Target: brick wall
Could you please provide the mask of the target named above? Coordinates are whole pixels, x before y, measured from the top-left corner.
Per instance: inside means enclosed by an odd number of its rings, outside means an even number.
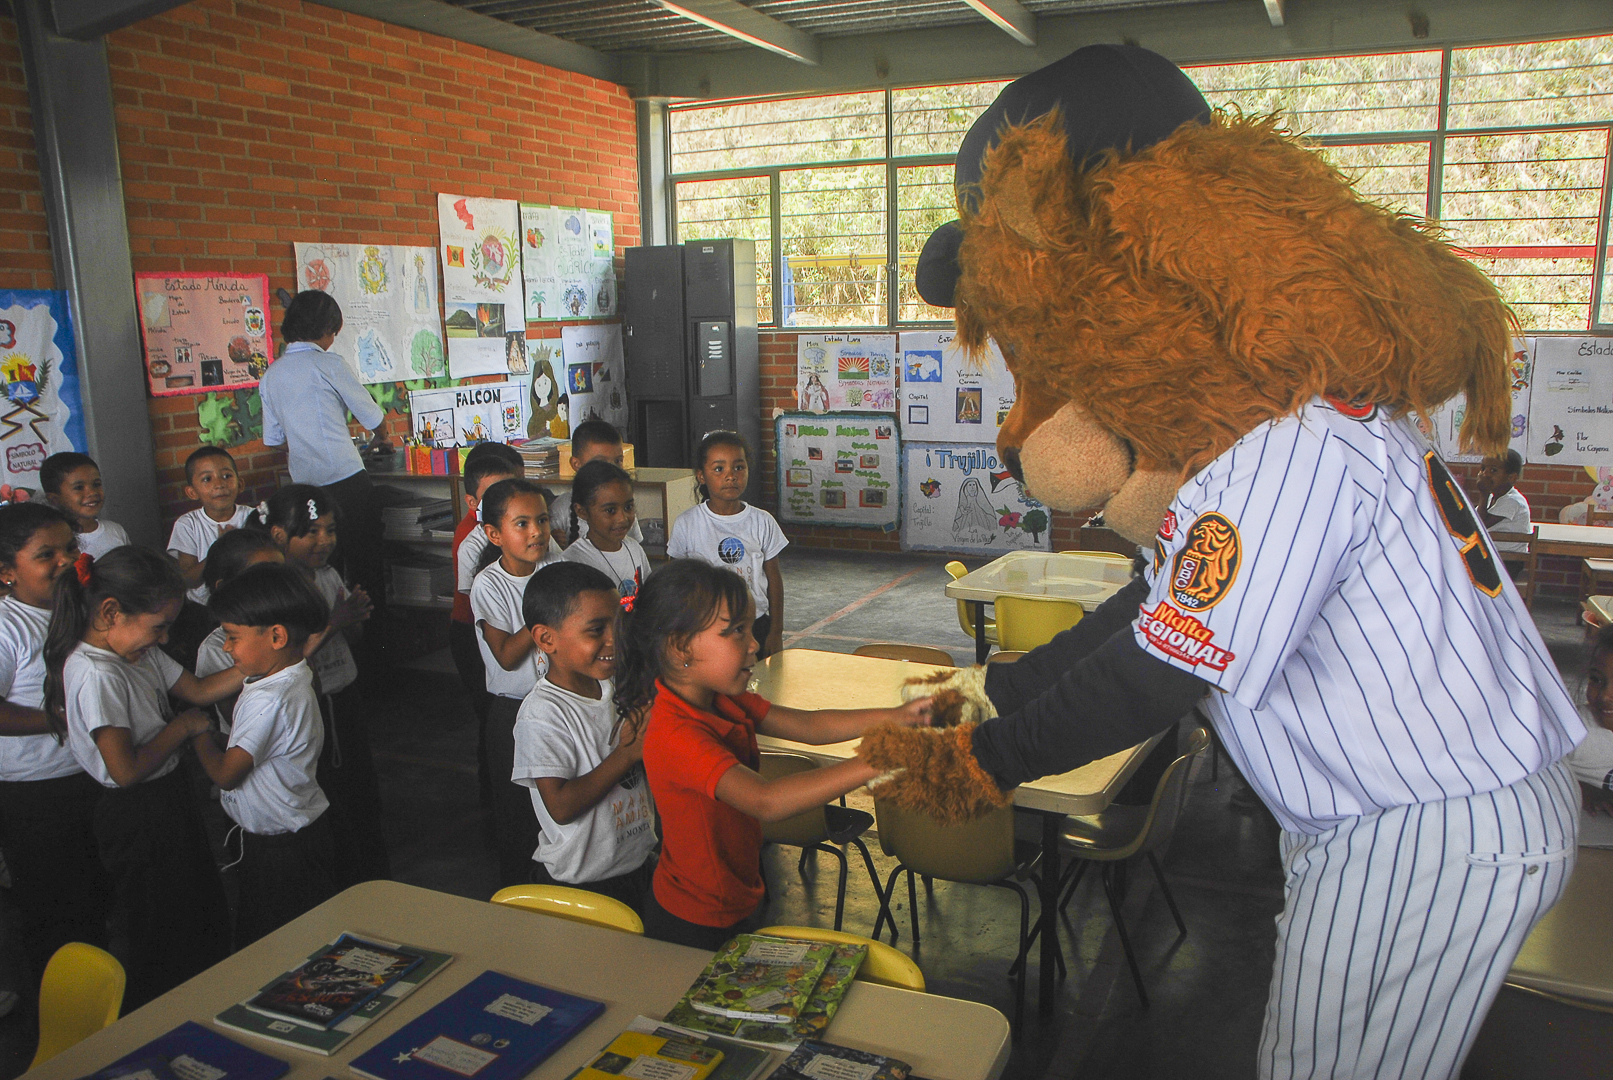
[[[272,289],[294,290],[293,241],[436,245],[436,195],[439,191],[613,210],[617,248],[639,243],[634,106],[620,86],[298,0],[196,0],[112,34],[108,41],[134,269],[265,273]],[[15,23],[0,17],[0,248],[7,287],[52,287],[49,252]],[[165,517],[184,511],[182,461],[200,443],[195,395],[148,399]],[[284,455],[253,442],[234,450],[248,486],[265,494]],[[529,327],[529,337],[558,337],[556,324]]]

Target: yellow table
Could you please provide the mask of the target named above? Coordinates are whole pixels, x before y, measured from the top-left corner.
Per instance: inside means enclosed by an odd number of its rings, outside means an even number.
[[[994,602],[999,595],[1075,600],[1087,611],[1092,611],[1131,580],[1131,561],[1083,552],[1013,551],[945,585],[945,594],[950,598],[968,602],[975,613],[976,663],[984,663],[990,647],[985,636],[985,606]]]
[[[698,950],[388,881],[357,885],[26,1074],[38,1080],[62,1080],[89,1075],[188,1019],[210,1027],[212,1016],[246,997],[344,931],[451,952],[455,961],[331,1057],[326,1057],[218,1029],[221,1034],[291,1063],[289,1080],[347,1076],[347,1063],[488,968],[607,1003],[606,1011],[530,1074],[529,1080],[562,1080],[640,1016],[663,1017],[711,958]],[[848,992],[826,1035],[834,1043],[896,1056],[931,1080],[998,1080],[1010,1056],[1009,1025],[1000,1011],[978,1003],[857,982]]]
[[[1055,986],[1056,918],[1046,917],[1056,910],[1061,827],[1064,816],[1096,814],[1104,810],[1160,739],[1160,735],[1131,749],[1090,763],[1078,769],[1025,784],[1015,791],[1015,807],[1042,813],[1043,823],[1040,901],[1045,921],[1041,940],[1040,1005],[1044,1012],[1052,1008]],[[760,662],[755,669],[754,691],[771,701],[797,709],[864,708],[898,705],[901,701],[900,690],[905,680],[945,669],[922,664],[805,649],[785,649]],[[758,740],[764,749],[802,753],[826,764],[854,757],[856,741],[816,746],[763,737]]]

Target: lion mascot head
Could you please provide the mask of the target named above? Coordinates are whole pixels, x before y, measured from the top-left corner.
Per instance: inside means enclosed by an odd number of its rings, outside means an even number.
[[[1182,70],[1139,46],[1086,47],[1009,85],[966,135],[955,166],[959,219],[936,229],[920,257],[915,283],[928,303],[955,308],[960,340],[976,353],[994,338],[1016,381],[1017,400],[999,435],[999,453],[1034,496],[1056,508],[1104,515],[1108,524],[1135,543],[1151,543],[1171,497],[1185,480],[1259,424],[1293,413],[1317,395],[1423,414],[1461,392],[1467,397],[1463,447],[1494,454],[1507,446],[1510,400],[1506,372],[1514,321],[1489,279],[1444,243],[1427,223],[1369,202],[1335,168],[1272,120],[1213,111]]]

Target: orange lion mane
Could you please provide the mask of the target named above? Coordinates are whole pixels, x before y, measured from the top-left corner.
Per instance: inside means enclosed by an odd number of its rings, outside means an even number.
[[[1516,322],[1488,278],[1443,241],[1428,223],[1365,201],[1342,174],[1271,119],[1217,113],[1210,124],[1189,124],[1139,154],[1109,156],[1078,175],[1066,156],[1063,122],[1056,112],[1005,132],[985,161],[980,188],[959,198],[963,227],[956,315],[960,339],[977,352],[995,337],[1024,392],[1049,392],[1075,403],[1132,446],[1138,469],[1195,472],[1261,423],[1293,413],[1318,394],[1426,414],[1458,393],[1466,393],[1463,448],[1498,454],[1508,444],[1510,400],[1506,369]]]

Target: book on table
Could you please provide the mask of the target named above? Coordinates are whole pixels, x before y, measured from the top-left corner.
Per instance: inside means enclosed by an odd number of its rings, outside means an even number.
[[[317,1027],[282,1017],[267,1009],[254,1008],[253,1003],[275,992],[344,942],[361,940],[344,933],[335,943],[316,949],[304,964],[271,983],[251,999],[231,1006],[213,1018],[218,1026],[295,1048],[327,1056],[335,1053],[378,1018],[449,964],[453,959],[450,954],[367,938],[367,948],[389,950],[418,957],[420,961],[348,1012],[345,1017],[327,1027]]]
[[[693,1009],[718,1016],[781,1025],[791,1024],[798,1018],[834,954],[834,945],[749,934],[736,935],[714,956],[683,1000]]]
[[[627,1030],[620,1034],[588,1064],[572,1073],[566,1080],[613,1080],[617,1077],[629,1077],[635,1080],[707,1080],[724,1060],[724,1051],[698,1040],[668,1031],[664,1035]]]
[[[777,1051],[704,1032],[676,1028],[664,1022],[640,1015],[627,1026],[629,1031],[665,1036],[673,1036],[697,1042],[721,1051],[724,1056],[707,1080],[758,1080],[771,1072],[780,1057]]]
[[[448,1080],[473,1077],[477,1080],[520,1080],[605,1010],[603,1004],[488,970],[352,1061],[351,1071],[374,1080]]]
[[[908,1080],[912,1067],[906,1063],[881,1054],[838,1046],[813,1040],[803,1041],[767,1080]]]
[[[351,1016],[355,1011],[422,963],[419,953],[345,933],[334,942],[242,1004],[250,1010],[312,1028],[327,1030]]]
[[[192,1021],[188,1021],[134,1051],[84,1080],[278,1080],[290,1070],[290,1063],[249,1048]]]
[[[755,1044],[791,1049],[802,1040],[821,1036],[828,1026],[867,955],[866,945],[846,943],[832,945],[832,955],[796,1018],[788,1024],[755,1021],[722,1015],[698,1009],[690,1003],[690,998],[701,985],[705,975],[665,1017],[666,1024],[689,1031],[707,1033]]]

